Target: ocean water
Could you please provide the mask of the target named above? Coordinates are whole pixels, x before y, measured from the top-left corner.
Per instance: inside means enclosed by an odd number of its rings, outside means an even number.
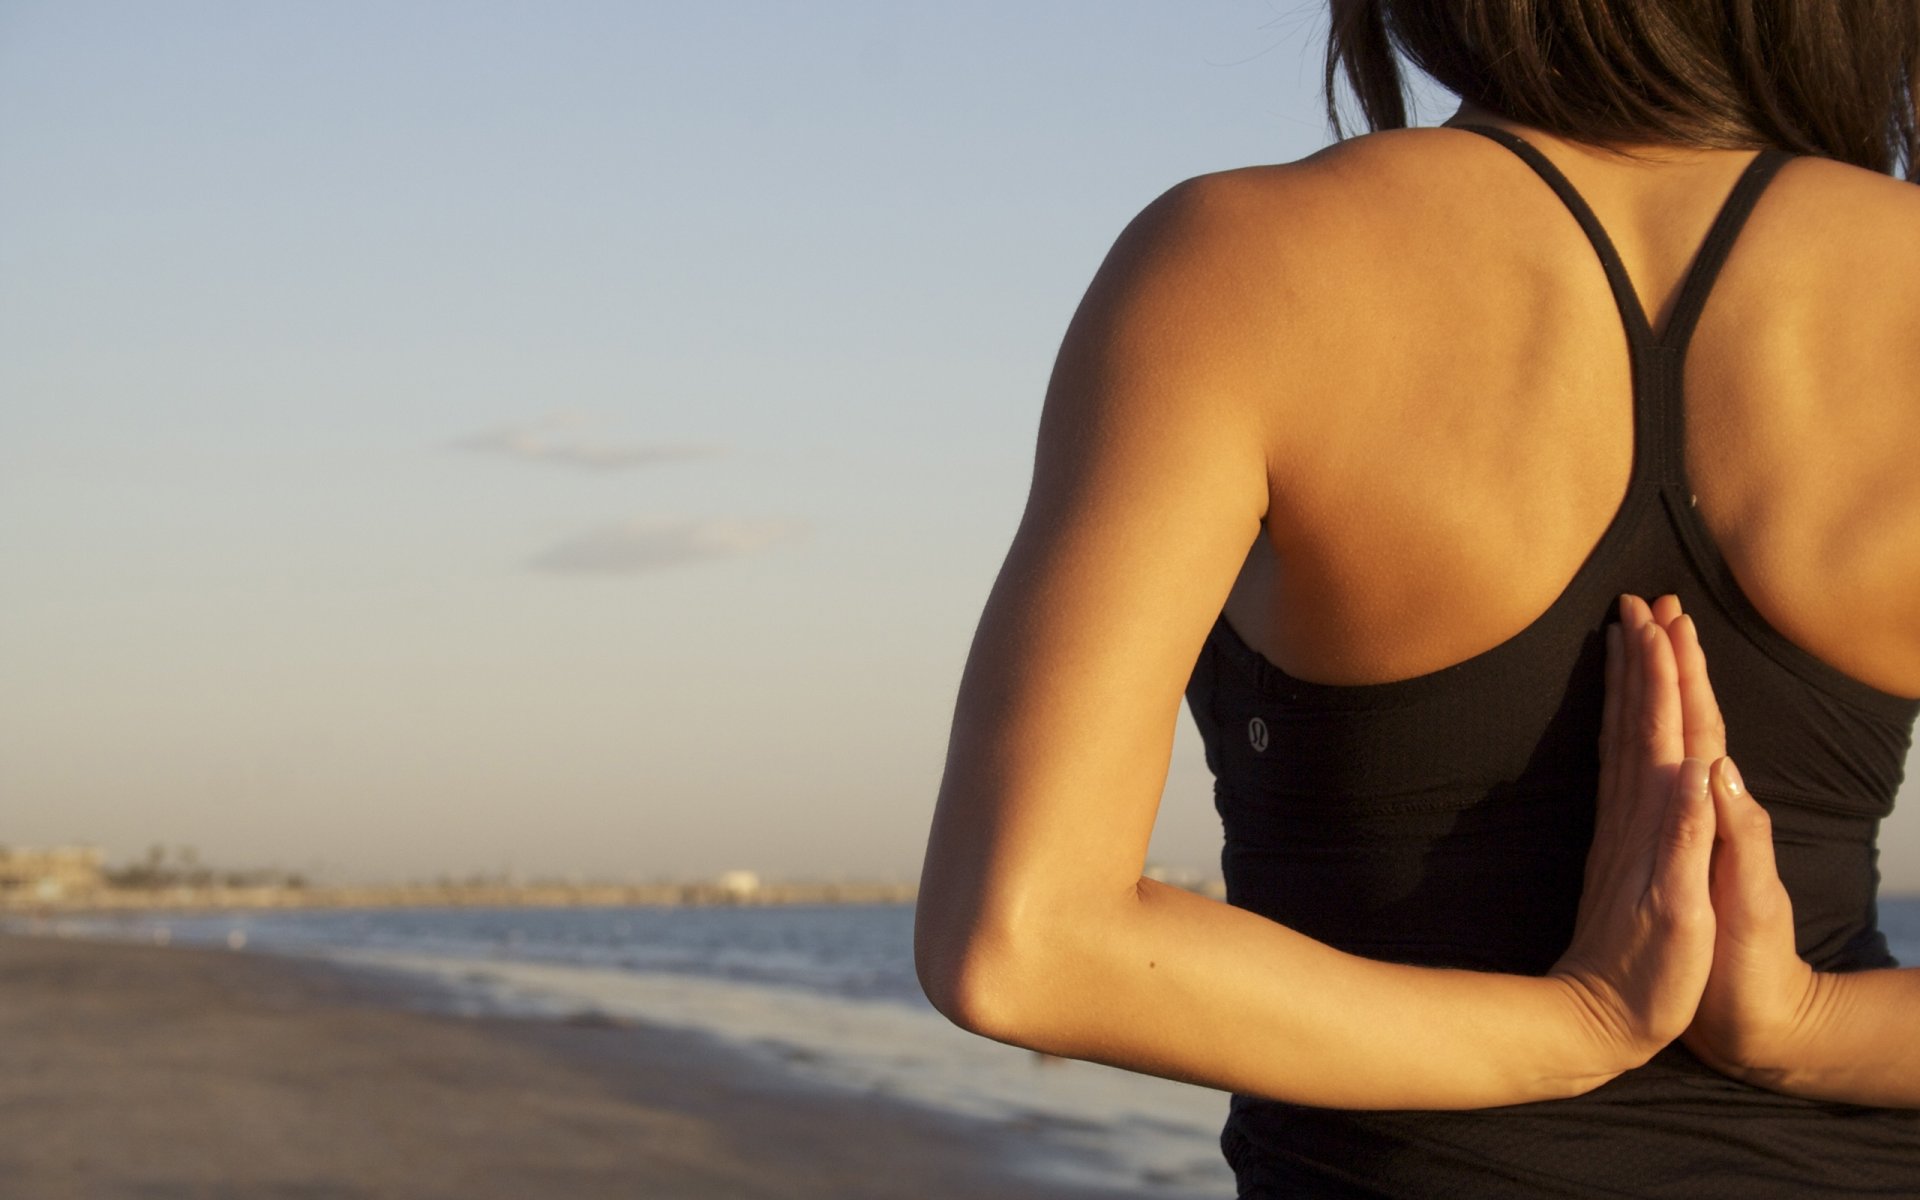
[[[1227,1101],[1223,1093],[1082,1062],[1049,1059],[964,1033],[935,1013],[918,988],[911,959],[912,906],[326,911],[187,915],[156,913],[59,918],[24,924],[40,933],[202,945],[309,956],[426,979],[453,1012],[629,1019],[713,1036],[827,1086],[855,1088],[1019,1129],[1033,1149],[1017,1166],[1034,1174],[1104,1188],[1115,1195],[1175,1198],[1230,1195],[1234,1186],[1216,1144]],[[1920,965],[1920,896],[1882,899],[1881,924],[1899,961]]]
[[[1890,897],[1882,896],[1879,906],[1879,924],[1888,941],[1893,957],[1901,964],[1907,966],[1920,966],[1920,896],[1906,896]]]

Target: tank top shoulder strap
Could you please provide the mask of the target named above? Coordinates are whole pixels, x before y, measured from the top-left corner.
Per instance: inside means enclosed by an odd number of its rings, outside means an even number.
[[[1651,328],[1623,263],[1608,234],[1577,189],[1551,161],[1529,141],[1503,128],[1478,124],[1460,124],[1449,127],[1472,131],[1508,147],[1533,169],[1551,188],[1573,215],[1601,261],[1632,345],[1651,341]]]
[[[1588,204],[1562,172],[1534,144],[1504,128],[1480,124],[1461,124],[1448,127],[1469,130],[1509,147],[1543,179],[1571,212],[1599,257],[1626,330],[1634,384],[1635,442],[1634,481],[1684,485],[1685,412],[1681,394],[1681,370],[1687,345],[1732,246],[1768,183],[1792,155],[1776,148],[1762,149],[1749,163],[1723,203],[1684,277],[1665,327],[1656,334],[1614,244]]]
[[[1757,153],[1735,183],[1700,246],[1684,280],[1659,341],[1677,355],[1683,354],[1714,284],[1735,241],[1768,184],[1781,167],[1794,155],[1770,146]]]

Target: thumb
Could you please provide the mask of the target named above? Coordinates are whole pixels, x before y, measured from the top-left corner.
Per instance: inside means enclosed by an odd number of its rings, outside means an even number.
[[[1704,759],[1686,758],[1677,773],[1663,828],[1654,874],[1654,886],[1678,914],[1710,905],[1708,874],[1714,847],[1717,821],[1715,803],[1709,796],[1709,769]]]
[[[1717,759],[1710,774],[1717,828],[1718,856],[1726,898],[1747,905],[1750,911],[1762,910],[1780,889],[1769,813],[1747,791],[1737,768],[1730,758]]]

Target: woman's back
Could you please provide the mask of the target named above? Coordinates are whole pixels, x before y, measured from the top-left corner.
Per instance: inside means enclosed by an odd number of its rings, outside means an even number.
[[[1628,340],[1597,256],[1564,204],[1515,154],[1467,130],[1420,128],[1353,138],[1299,163],[1214,176],[1193,183],[1196,225],[1225,240],[1266,288],[1193,303],[1240,306],[1222,325],[1273,330],[1266,344],[1246,344],[1247,370],[1278,378],[1266,426],[1272,491],[1265,529],[1227,603],[1228,619],[1253,647],[1297,677],[1341,685],[1408,678],[1472,657],[1528,626],[1561,593],[1621,504],[1633,456]],[[1778,631],[1819,658],[1885,692],[1920,697],[1920,477],[1910,460],[1920,441],[1920,189],[1840,163],[1800,157],[1769,184],[1717,276],[1685,360],[1686,462],[1701,517],[1754,606]],[[1620,161],[1523,128],[1587,200],[1616,247],[1656,331],[1663,328],[1682,276],[1751,151],[1693,151],[1650,165]],[[1270,322],[1243,309],[1270,303]]]
[[[1693,252],[1635,271],[1634,240],[1618,237],[1628,275],[1659,280],[1648,330],[1632,294],[1614,297],[1602,259],[1548,179],[1566,183],[1532,143],[1495,129],[1393,134],[1299,188],[1339,189],[1375,236],[1337,231],[1311,244],[1360,265],[1325,288],[1326,315],[1366,313],[1365,324],[1289,331],[1309,351],[1289,378],[1305,381],[1299,421],[1273,423],[1268,531],[1279,554],[1257,546],[1199,660],[1187,694],[1217,777],[1229,902],[1363,958],[1529,975],[1547,972],[1571,939],[1593,821],[1603,622],[1619,592],[1675,593],[1697,620],[1729,723],[1729,747],[1773,815],[1801,956],[1824,972],[1891,966],[1875,924],[1874,834],[1896,788],[1920,694],[1911,564],[1920,561],[1920,496],[1900,469],[1915,430],[1913,343],[1896,332],[1920,314],[1901,264],[1918,265],[1911,235],[1892,269],[1863,258],[1829,267],[1852,243],[1836,232],[1794,235],[1822,207],[1774,191],[1789,174],[1831,173],[1842,188],[1864,172],[1736,152],[1703,160],[1688,191],[1643,177],[1633,186],[1669,207],[1638,242],[1664,245],[1669,227],[1719,237],[1676,299]],[[1853,1110],[1775,1095],[1713,1073],[1677,1046],[1597,1092],[1503,1115],[1343,1112],[1238,1096],[1222,1143],[1244,1178],[1272,1188],[1364,1186],[1366,1195],[1689,1195],[1906,1194],[1920,1158],[1920,1115]],[[1594,205],[1607,234],[1638,208]],[[1499,196],[1472,211],[1459,196]],[[1401,180],[1440,179],[1424,194]]]

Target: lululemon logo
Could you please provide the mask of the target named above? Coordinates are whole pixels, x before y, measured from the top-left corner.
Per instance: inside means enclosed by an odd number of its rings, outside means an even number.
[[[1255,753],[1264,753],[1269,743],[1269,730],[1263,718],[1257,716],[1250,719],[1248,726],[1248,734],[1251,747]]]

